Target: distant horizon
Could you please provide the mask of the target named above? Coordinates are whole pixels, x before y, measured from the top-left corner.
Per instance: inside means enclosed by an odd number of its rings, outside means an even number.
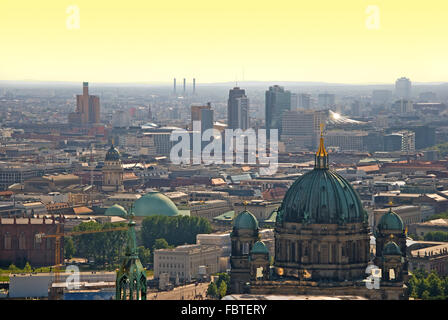
[[[201,82],[196,77],[196,87],[201,86],[217,86],[222,85],[235,87],[243,84],[250,85],[254,85],[258,84],[263,85],[288,85],[312,85],[335,86],[395,86],[395,81],[391,82],[350,82],[338,82],[316,81],[305,81],[283,80],[259,80],[229,81]],[[89,84],[100,85],[124,85],[128,86],[133,85],[140,86],[151,85],[155,85],[172,87],[174,78],[171,82],[165,81],[140,81],[118,82],[112,81],[108,82],[100,81],[94,81],[82,80],[82,81],[66,80],[0,80],[0,84],[42,84],[71,85],[75,86],[87,81]],[[415,82],[410,79],[412,85],[431,85],[435,86],[448,84],[448,81]],[[177,78],[177,89],[181,92],[183,78]],[[192,79],[187,79],[187,85],[192,86]]]

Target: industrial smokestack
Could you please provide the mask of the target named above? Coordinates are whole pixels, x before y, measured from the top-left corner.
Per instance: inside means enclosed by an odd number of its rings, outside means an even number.
[[[186,80],[184,77],[183,82],[183,93],[185,96],[186,90]]]
[[[196,87],[196,80],[197,79],[193,78],[193,95],[195,95]]]
[[[173,93],[174,94],[176,94],[176,78],[174,78]]]

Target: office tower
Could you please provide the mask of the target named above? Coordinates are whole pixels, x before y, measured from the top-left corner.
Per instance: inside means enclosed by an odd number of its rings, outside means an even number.
[[[281,120],[283,112],[291,110],[291,93],[280,86],[276,85],[269,87],[265,94],[265,117],[267,133],[267,136],[270,137],[270,129],[279,129],[279,137],[281,134]]]
[[[183,82],[183,94],[185,97],[186,91],[186,80],[184,77]]]
[[[320,138],[320,130],[321,124],[325,124],[327,117],[327,113],[323,111],[304,110],[306,111],[291,110],[293,111],[285,111],[282,116],[281,123],[282,121],[282,133],[279,139],[286,144],[284,145],[291,148],[289,149],[312,149],[316,147],[318,139]]]
[[[214,117],[214,110],[213,110],[209,108],[205,108],[200,110],[201,114],[201,134],[205,131],[209,129],[213,129]]]
[[[191,128],[193,128],[193,121],[201,121],[202,123],[202,110],[211,110],[211,103],[209,102],[208,101],[207,105],[192,105],[191,108]]]
[[[83,82],[83,95],[76,95],[77,104],[75,112],[69,114],[69,123],[76,125],[96,124],[100,123],[100,102],[98,96],[90,95],[89,94],[88,82]]]
[[[196,89],[196,80],[197,79],[193,78],[193,95],[195,95]]]
[[[383,105],[389,102],[391,102],[390,101],[392,97],[392,91],[388,90],[375,90],[373,91],[372,92],[372,104],[375,105]]]
[[[311,95],[309,94],[300,94],[298,97],[298,108],[307,109],[311,109]]]
[[[173,94],[176,95],[176,78],[174,78],[173,90]]]
[[[411,98],[411,81],[407,78],[403,77],[398,79],[397,80],[395,84],[395,94],[397,98],[407,100]]]
[[[296,110],[298,107],[298,94],[294,93],[291,93],[291,99],[290,97],[291,101],[290,103],[291,107],[291,110]]]
[[[229,90],[228,108],[228,112],[227,116],[228,120],[228,129],[240,129],[245,130],[249,128],[249,100],[245,94],[245,90],[238,87]]]
[[[324,108],[330,108],[334,106],[335,104],[335,95],[333,94],[323,93],[325,94],[319,94],[318,97],[318,103],[319,107]]]

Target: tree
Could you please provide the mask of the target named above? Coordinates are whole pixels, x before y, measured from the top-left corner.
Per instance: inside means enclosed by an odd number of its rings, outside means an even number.
[[[441,296],[443,296],[443,292],[442,281],[435,272],[433,272],[428,276],[427,280],[429,288],[428,289],[429,295],[432,297],[438,298]]]
[[[149,263],[150,263],[151,259],[151,254],[150,249],[148,249],[143,246],[139,246],[138,249],[138,255],[142,264],[145,265]]]
[[[218,294],[219,292],[219,297],[222,298],[226,295],[227,291],[227,286],[225,281],[221,281],[220,286],[219,284]]]
[[[95,263],[100,264],[115,264],[119,262],[123,254],[127,241],[127,232],[123,230],[113,231],[78,235],[73,236],[74,245],[77,255],[81,257],[94,259]],[[102,224],[92,221],[88,222],[82,223],[74,228],[74,231],[96,231],[126,226],[126,223],[108,223]]]
[[[76,252],[74,242],[72,237],[64,237],[64,258],[67,259],[72,259]]]
[[[31,272],[32,270],[32,268],[30,264],[28,263],[30,262],[26,262],[26,264],[23,270],[25,271],[23,272]]]
[[[222,283],[224,282],[226,285],[226,295],[229,294],[230,294],[230,275],[227,273],[218,273],[218,279],[216,282],[217,287],[220,288]]]
[[[157,238],[153,247],[153,251],[160,249],[166,249],[170,247],[167,241],[163,238],[159,238],[158,240]]]
[[[19,268],[13,264],[11,264],[8,268],[8,270],[12,272],[16,272],[19,271]]]
[[[211,298],[216,299],[218,296],[218,289],[215,283],[213,282],[211,282],[208,287],[207,292],[207,296]]]
[[[141,236],[141,240],[145,247],[150,248],[154,246],[156,239],[164,238],[169,244],[174,246],[186,244],[192,244],[196,242],[196,235],[202,233],[210,233],[212,229],[209,221],[201,217],[177,216],[163,216],[158,215],[145,218],[142,223]]]

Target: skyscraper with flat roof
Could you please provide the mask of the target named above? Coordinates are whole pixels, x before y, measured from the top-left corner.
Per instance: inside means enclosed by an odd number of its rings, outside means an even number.
[[[245,90],[238,87],[235,87],[229,91],[228,108],[227,114],[228,122],[228,129],[240,129],[245,130],[249,128],[249,100],[245,93]]]
[[[284,112],[291,110],[291,92],[286,90],[283,87],[276,85],[269,87],[265,94],[265,108],[266,116],[265,116],[267,135],[269,138],[270,134],[270,129],[279,129],[279,136],[281,135],[282,127],[281,119]]]

